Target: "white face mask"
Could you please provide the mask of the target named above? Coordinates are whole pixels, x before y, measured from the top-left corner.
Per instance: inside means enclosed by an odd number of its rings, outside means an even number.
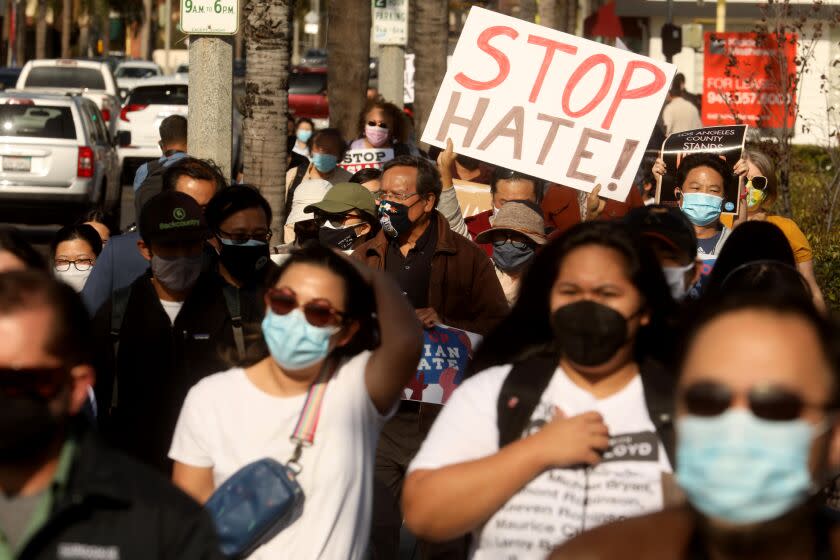
[[[57,279],[72,287],[77,293],[81,293],[92,270],[92,268],[85,271],[79,271],[72,265],[68,270],[64,271],[53,270]]]
[[[663,267],[663,272],[667,283],[670,289],[672,297],[677,301],[682,301],[685,297],[688,291],[685,277],[687,273],[695,267],[695,263],[693,262],[685,266],[681,267]]]

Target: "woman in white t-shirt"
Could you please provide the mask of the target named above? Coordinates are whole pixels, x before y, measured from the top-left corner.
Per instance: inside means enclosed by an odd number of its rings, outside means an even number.
[[[271,356],[247,369],[237,368],[205,378],[189,391],[178,421],[169,456],[175,461],[173,481],[202,504],[231,475],[247,464],[268,456],[284,463],[292,456],[295,446],[290,439],[309,389],[324,367],[337,368],[328,383],[312,445],[304,447],[298,463],[302,469],[298,479],[304,494],[303,515],[250,557],[262,559],[291,558],[301,560],[325,558],[361,559],[368,540],[375,450],[379,432],[417,366],[422,346],[422,333],[414,312],[390,277],[357,265],[321,246],[307,246],[291,256],[272,277],[265,297],[267,311],[262,328]]]
[[[673,382],[653,368],[639,369],[650,338],[667,348],[668,338],[661,335],[674,304],[654,254],[640,244],[623,225],[610,222],[589,222],[576,226],[539,253],[523,282],[520,298],[508,318],[485,339],[474,364],[483,371],[465,381],[451,396],[410,467],[402,498],[407,526],[421,538],[438,542],[473,532],[471,558],[545,558],[554,546],[582,531],[610,521],[662,509],[666,498],[664,480],[671,472],[670,452],[673,433],[669,420]],[[520,363],[508,379],[514,362]]]

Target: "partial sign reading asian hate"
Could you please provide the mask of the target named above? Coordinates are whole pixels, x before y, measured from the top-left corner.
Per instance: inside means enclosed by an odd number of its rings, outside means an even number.
[[[441,147],[452,137],[456,152],[588,192],[601,183],[601,195],[614,200],[625,201],[675,72],[675,66],[480,8],[472,7],[424,131],[422,141]]]
[[[183,32],[189,34],[224,35],[232,35],[237,33],[239,25],[239,0],[181,0],[180,26]]]

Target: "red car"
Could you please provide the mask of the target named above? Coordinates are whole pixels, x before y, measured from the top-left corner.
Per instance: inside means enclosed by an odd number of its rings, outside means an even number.
[[[295,67],[290,75],[288,95],[289,110],[297,118],[305,117],[313,120],[316,128],[323,128],[329,125],[329,110],[327,94],[327,67]]]

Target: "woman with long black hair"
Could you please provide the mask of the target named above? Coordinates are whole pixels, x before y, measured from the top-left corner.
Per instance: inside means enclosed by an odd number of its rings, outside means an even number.
[[[553,546],[584,530],[617,519],[661,509],[668,498],[663,479],[672,473],[672,380],[662,369],[648,364],[654,348],[669,345],[669,320],[674,304],[655,256],[620,223],[595,222],[580,224],[549,245],[537,257],[523,280],[521,295],[508,318],[484,342],[475,360],[480,372],[464,382],[444,408],[409,470],[402,497],[407,526],[419,537],[437,542],[473,532],[472,558],[545,558]]]

